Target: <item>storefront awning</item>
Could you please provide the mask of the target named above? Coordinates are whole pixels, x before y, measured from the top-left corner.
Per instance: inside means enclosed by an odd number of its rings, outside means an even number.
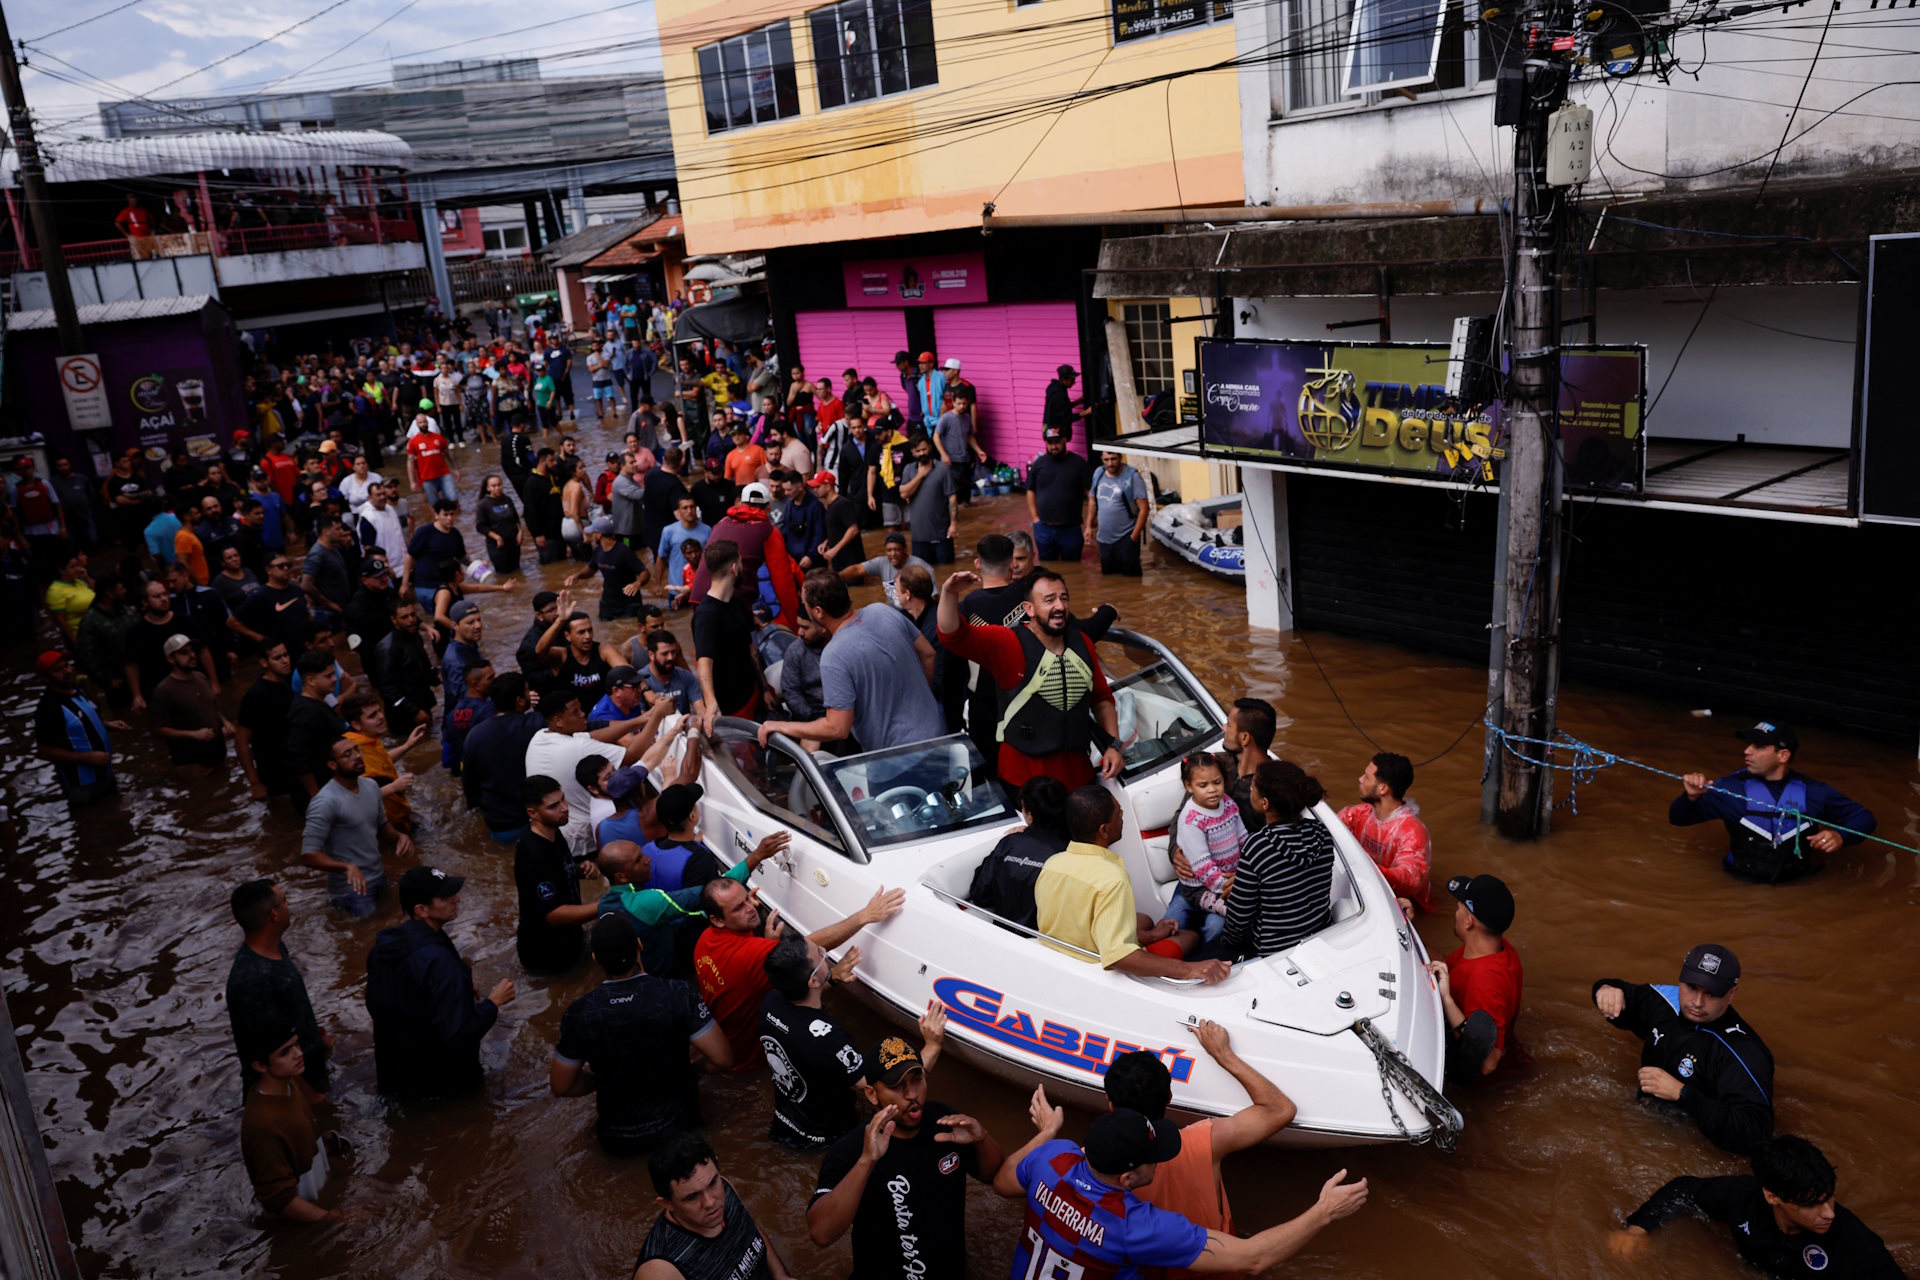
[[[45,173],[49,183],[128,180],[165,175],[183,175],[226,170],[297,169],[309,166],[364,166],[405,171],[413,167],[413,149],[399,136],[377,131],[324,130],[294,133],[215,133],[126,138],[45,145]],[[0,159],[0,187],[15,187],[18,153],[10,149]]]

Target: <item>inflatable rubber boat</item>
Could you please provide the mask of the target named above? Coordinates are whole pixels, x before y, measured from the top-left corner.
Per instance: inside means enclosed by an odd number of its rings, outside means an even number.
[[[1220,576],[1236,580],[1244,579],[1244,554],[1242,530],[1235,518],[1230,528],[1220,528],[1219,520],[1223,513],[1240,514],[1242,500],[1238,494],[1193,503],[1183,502],[1159,508],[1152,517],[1149,526],[1153,537],[1171,551],[1201,568]]]
[[[1435,1140],[1449,1149],[1461,1118],[1442,1095],[1446,1024],[1423,946],[1378,870],[1325,803],[1312,814],[1333,833],[1338,853],[1328,926],[1284,953],[1239,963],[1220,984],[1129,977],[1042,943],[1039,934],[965,902],[975,868],[1020,817],[999,784],[980,781],[978,753],[965,735],[845,758],[813,753],[779,734],[760,750],[752,721],[721,719],[703,767],[705,841],[724,860],[737,860],[775,829],[793,833],[790,847],[754,875],[762,900],[804,933],[846,917],[884,886],[908,890],[903,912],[858,934],[860,995],[907,1028],[933,1000],[946,1007],[948,1051],[1024,1088],[1043,1081],[1054,1099],[1104,1110],[1101,1076],[1114,1056],[1138,1047],[1160,1055],[1173,1075],[1173,1109],[1182,1120],[1231,1114],[1247,1104],[1244,1090],[1203,1052],[1192,1030],[1200,1018],[1224,1024],[1239,1055],[1278,1083],[1298,1105],[1298,1118],[1275,1139],[1280,1145],[1327,1146]],[[1109,785],[1126,809],[1126,833],[1118,845],[1141,909],[1159,914],[1177,883],[1167,855],[1167,829],[1183,796],[1178,763],[1188,752],[1218,746],[1226,715],[1175,655],[1145,636],[1115,629],[1100,646],[1122,713],[1125,770]]]

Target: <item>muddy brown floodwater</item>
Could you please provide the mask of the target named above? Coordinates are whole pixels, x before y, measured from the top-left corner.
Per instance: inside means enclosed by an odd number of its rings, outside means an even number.
[[[610,1160],[592,1140],[593,1100],[550,1098],[546,1071],[563,1009],[594,982],[589,966],[558,982],[529,979],[516,964],[511,853],[489,842],[429,744],[412,758],[426,859],[469,877],[453,933],[484,988],[510,975],[521,992],[486,1041],[487,1090],[473,1099],[391,1115],[375,1098],[363,961],[381,920],[351,925],[328,911],[318,874],[295,867],[299,831],[289,812],[250,803],[238,775],[215,783],[174,773],[145,741],[128,744],[119,803],[71,813],[30,751],[31,665],[15,652],[0,690],[12,786],[31,828],[0,880],[0,966],[62,1205],[88,1276],[627,1276],[655,1210],[643,1163]],[[1513,845],[1478,824],[1481,735],[1476,730],[1420,773],[1413,792],[1434,835],[1436,877],[1492,870],[1514,887],[1526,984],[1518,1035],[1534,1061],[1528,1077],[1457,1097],[1468,1127],[1452,1158],[1421,1148],[1249,1153],[1230,1160],[1226,1180],[1241,1229],[1264,1227],[1299,1212],[1342,1165],[1372,1182],[1366,1210],[1322,1234],[1282,1274],[1348,1277],[1593,1277],[1630,1274],[1604,1247],[1617,1218],[1671,1175],[1741,1170],[1687,1127],[1644,1113],[1633,1103],[1637,1042],[1602,1025],[1587,996],[1597,976],[1673,982],[1684,949],[1708,938],[1730,944],[1744,961],[1739,1006],[1775,1050],[1780,1130],[1812,1136],[1840,1167],[1840,1196],[1920,1274],[1920,996],[1920,860],[1876,845],[1847,850],[1813,881],[1776,889],[1737,884],[1718,869],[1719,828],[1669,828],[1667,781],[1623,767],[1580,788],[1578,816],[1562,808],[1550,839]],[[238,935],[225,906],[232,885],[258,874],[282,877],[296,918],[288,945],[304,969],[322,1024],[336,1034],[334,1122],[359,1148],[341,1198],[363,1216],[320,1232],[263,1224],[238,1154],[239,1094],[222,991]],[[1372,749],[1348,722],[1302,642],[1249,631],[1240,591],[1153,549],[1142,581],[1106,583],[1087,565],[1069,575],[1076,601],[1113,601],[1125,623],[1168,641],[1219,696],[1264,695],[1282,710],[1278,748],[1346,798]],[[1468,664],[1320,633],[1309,639],[1345,705],[1372,738],[1419,761],[1443,751],[1479,713],[1484,675]],[[703,1083],[707,1130],[728,1175],[802,1277],[844,1276],[850,1256],[807,1243],[803,1216],[818,1164],[769,1143],[770,1086],[764,1073]],[[1732,729],[1764,708],[1722,707],[1708,720],[1661,701],[1569,687],[1561,700],[1562,726],[1585,740],[1678,770],[1737,768]],[[1877,810],[1882,835],[1920,844],[1913,747],[1808,731],[1804,766]],[[1009,1148],[1026,1139],[1024,1093],[953,1062],[935,1073],[934,1095],[981,1117]],[[1638,1268],[1644,1275],[1741,1275],[1721,1228],[1675,1224]],[[976,1187],[970,1201],[971,1277],[1005,1276],[1020,1209]],[[486,598],[489,652],[506,657],[527,621],[527,590]],[[1025,517],[1019,498],[998,498],[963,519],[964,542]],[[850,1001],[834,1007],[863,1036],[879,1033],[878,1018]],[[1418,924],[1431,951],[1451,950],[1449,916]],[[474,494],[486,469],[463,449],[462,494]]]

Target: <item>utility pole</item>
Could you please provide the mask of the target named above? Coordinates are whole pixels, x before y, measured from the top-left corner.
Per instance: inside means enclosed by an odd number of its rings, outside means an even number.
[[[19,75],[12,37],[6,21],[4,7],[0,5],[0,86],[10,118],[13,144],[18,153],[18,176],[35,238],[41,267],[45,272],[63,356],[83,354],[85,345],[44,173],[44,169]]]
[[[1506,734],[1539,740],[1550,738],[1558,668],[1557,604],[1561,476],[1557,416],[1560,362],[1558,288],[1563,192],[1546,186],[1547,119],[1565,100],[1569,71],[1548,33],[1565,24],[1566,15],[1551,5],[1533,5],[1518,20],[1530,45],[1525,65],[1525,93],[1515,132],[1514,262],[1510,275],[1506,456],[1500,478],[1506,511],[1504,600],[1495,604],[1507,647],[1496,722]],[[1532,839],[1545,832],[1552,804],[1546,769],[1499,749],[1496,823],[1504,835]],[[1546,748],[1522,747],[1527,756],[1540,759]]]

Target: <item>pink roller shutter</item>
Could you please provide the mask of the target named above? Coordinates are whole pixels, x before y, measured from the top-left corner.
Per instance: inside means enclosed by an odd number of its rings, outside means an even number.
[[[962,373],[978,390],[982,442],[994,458],[1021,468],[1044,448],[1041,436],[1045,389],[1059,364],[1079,365],[1077,319],[1072,302],[999,304],[936,310],[934,319],[939,358],[956,356],[962,360]],[[1074,449],[1084,453],[1084,441],[1076,439]]]
[[[892,356],[907,344],[904,312],[897,310],[843,310],[800,312],[795,315],[801,362],[811,379],[829,377],[837,394],[843,385],[842,372],[852,366],[864,376],[873,375],[885,390],[895,385],[887,379],[893,373]]]

